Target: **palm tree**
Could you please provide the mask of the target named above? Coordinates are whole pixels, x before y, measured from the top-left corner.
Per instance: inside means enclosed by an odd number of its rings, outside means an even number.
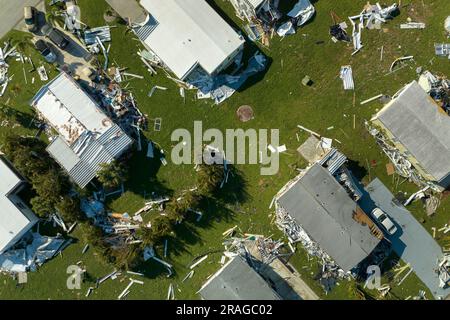
[[[116,161],[112,161],[111,163],[106,163],[100,164],[101,169],[98,173],[98,179],[102,185],[106,188],[116,188],[126,180],[127,172],[126,168],[123,164]]]
[[[58,25],[62,25],[65,23],[65,19],[63,15],[57,10],[51,10],[47,12],[45,17],[46,17],[47,24],[48,23],[53,26]]]
[[[28,35],[24,35],[22,38],[14,40],[12,43],[13,46],[15,46],[16,50],[24,54],[30,53],[29,52],[32,47],[32,44],[31,39],[33,38],[31,35],[27,34]]]
[[[217,189],[224,178],[224,169],[223,165],[214,164],[210,165],[205,164],[201,164],[199,168],[198,177],[198,187],[199,193],[203,195],[208,196],[212,195]]]

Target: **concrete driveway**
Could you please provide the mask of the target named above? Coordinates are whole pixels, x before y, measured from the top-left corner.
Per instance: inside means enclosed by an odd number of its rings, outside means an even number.
[[[28,5],[32,6],[36,6],[44,0],[0,0],[0,38],[4,37],[7,33],[17,25],[23,18],[23,7]]]
[[[380,208],[390,216],[399,230],[393,235],[388,237],[392,244],[392,248],[401,259],[410,264],[415,273],[430,290],[435,298],[444,298],[450,295],[450,288],[439,288],[439,279],[436,271],[438,267],[437,262],[443,255],[442,249],[439,245],[428,232],[403,205],[395,203],[393,194],[384,186],[380,180],[375,179],[365,188],[367,192],[360,202],[362,209],[369,213],[376,206]]]

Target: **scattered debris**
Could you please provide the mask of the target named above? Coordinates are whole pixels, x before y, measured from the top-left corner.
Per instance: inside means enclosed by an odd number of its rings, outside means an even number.
[[[102,43],[106,42],[110,42],[111,40],[110,26],[102,26],[104,27],[100,27],[84,30],[84,41],[87,46],[89,46],[97,44],[98,42],[97,37]]]
[[[381,23],[385,23],[387,19],[391,19],[394,12],[398,10],[398,5],[394,3],[394,4],[386,8],[382,8],[380,4],[372,5],[368,3],[360,14],[355,16],[349,17],[349,22],[350,21],[353,27],[353,33],[352,33],[354,49],[353,55],[359,51],[360,51],[363,46],[361,40],[362,30],[363,28],[374,29],[381,29]],[[359,23],[354,22],[356,19]]]
[[[450,254],[444,254],[444,255],[438,264],[439,268],[438,270],[439,278],[439,287],[442,288],[446,288],[450,283]]]
[[[294,24],[298,27],[302,26],[308,22],[314,15],[315,13],[315,9],[314,7],[309,0],[299,0],[295,5],[291,11],[287,14],[292,20]]]
[[[190,269],[193,269],[194,268],[202,262],[208,258],[208,255],[206,255],[202,257],[190,266]]]
[[[398,58],[391,64],[390,68],[390,72],[393,72],[396,65],[401,62],[406,61],[413,60],[414,58],[414,56],[406,56]]]
[[[340,77],[343,81],[344,86],[344,90],[354,90],[354,82],[353,77],[352,70],[351,66],[343,66],[342,68],[341,66]]]
[[[368,99],[361,102],[360,105],[363,105],[376,100],[379,99],[385,95],[382,94],[380,94],[378,95]]]
[[[20,242],[11,249],[1,254],[0,255],[0,271],[12,273],[19,272],[36,271],[38,267],[48,260],[54,257],[57,253],[61,251],[70,244],[71,240],[65,240],[62,236],[51,237],[43,236],[37,233],[32,233],[30,232],[22,238]]]
[[[437,56],[446,57],[448,57],[450,60],[450,43],[448,44],[441,43],[439,44],[435,44],[435,52]]]
[[[151,97],[156,90],[157,89],[164,91],[168,90],[166,89],[168,88],[164,87],[156,85],[157,86],[153,86],[148,95],[148,97]]]
[[[411,22],[407,22],[409,23],[402,24],[400,25],[400,29],[424,29],[426,27],[425,23]]]

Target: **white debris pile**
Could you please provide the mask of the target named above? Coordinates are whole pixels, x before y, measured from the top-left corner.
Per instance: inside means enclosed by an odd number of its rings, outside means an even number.
[[[221,262],[224,263],[226,258],[232,258],[235,256],[240,255],[246,257],[250,261],[255,260],[250,252],[250,248],[254,246],[259,254],[262,263],[268,265],[272,263],[276,259],[285,255],[287,253],[282,253],[281,249],[285,244],[281,241],[276,241],[270,238],[267,238],[261,235],[244,234],[244,238],[232,237],[226,239],[223,243],[225,250],[224,255]]]
[[[81,200],[81,209],[88,218],[92,220],[94,225],[101,228],[105,234],[104,241],[114,248],[122,248],[128,245],[143,242],[139,239],[135,236],[135,231],[141,227],[140,221],[135,220],[127,213],[122,214],[118,213],[112,213],[106,211],[102,202],[94,199],[87,199],[85,198]]]
[[[3,50],[0,46],[0,98],[5,93],[8,82],[13,78],[8,76],[8,72],[9,66],[6,62],[7,58],[11,56],[16,56],[20,55],[15,49],[15,47],[9,48],[9,42],[5,42],[4,45]]]
[[[374,29],[381,29],[381,24],[392,18],[393,13],[398,10],[399,6],[395,3],[388,7],[384,8],[377,2],[375,5],[367,4],[359,15],[348,17],[353,27],[353,34],[352,32],[354,48],[355,50],[353,54],[359,51],[363,46],[361,40],[362,32],[363,28]]]
[[[62,236],[51,237],[43,236],[37,233],[29,233],[13,248],[1,254],[0,255],[0,272],[14,273],[19,272],[36,271],[37,268],[53,257],[59,252],[63,250],[72,240],[65,240]]]
[[[197,99],[213,99],[217,105],[221,103],[230,97],[246,82],[248,78],[256,74],[265,70],[267,66],[267,58],[262,53],[258,52],[249,59],[247,67],[238,74],[228,75],[230,74],[219,74],[218,76],[212,77],[206,74],[202,74],[198,73],[192,80],[188,80],[187,87],[191,89],[198,88]],[[235,65],[241,65],[238,61]]]
[[[343,81],[344,86],[344,90],[354,90],[354,82],[353,78],[352,67],[350,66],[342,66],[341,69],[340,73],[340,77]]]
[[[450,82],[447,78],[435,75],[428,71],[425,71],[420,75],[418,83],[450,116]]]
[[[107,42],[111,42],[111,37],[110,26],[105,26],[101,27],[98,27],[90,29],[84,31],[84,41],[87,46],[95,45],[98,43],[97,38],[98,37],[101,41],[102,43]]]
[[[448,16],[445,21],[444,23],[444,27],[447,33],[449,33],[450,36],[450,16]]]
[[[290,19],[290,20],[281,25],[277,30],[277,34],[281,37],[292,34],[296,34],[296,27],[301,27],[312,18],[315,13],[315,9],[309,0],[299,0],[292,9],[287,15]]]
[[[442,288],[447,288],[450,284],[450,254],[445,254],[439,263],[439,267],[438,271],[439,277],[439,287]]]
[[[304,25],[307,22],[313,17],[315,13],[315,9],[313,5],[311,4],[310,0],[299,0],[292,9],[287,15],[291,18],[294,24],[299,27]]]
[[[407,158],[406,155],[396,148],[391,144],[389,138],[384,135],[382,131],[372,126],[366,121],[365,123],[366,127],[371,135],[375,138],[377,143],[394,165],[398,174],[401,176],[418,185],[424,187],[428,186],[439,193],[439,187],[431,182],[424,179],[418,172]]]
[[[286,234],[288,238],[290,243],[300,242],[309,255],[317,257],[321,260],[323,265],[328,269],[332,269],[337,266],[336,264],[328,254],[322,250],[318,244],[311,239],[308,235],[283,208],[276,203],[276,224],[278,228]],[[343,271],[344,270],[338,268],[339,277],[344,278],[348,277],[348,274]]]
[[[436,43],[435,46],[435,53],[437,56],[444,57],[448,57],[449,60],[450,58],[450,43]]]

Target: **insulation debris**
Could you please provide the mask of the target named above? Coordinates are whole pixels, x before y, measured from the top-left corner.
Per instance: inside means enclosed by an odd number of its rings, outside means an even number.
[[[435,44],[435,52],[437,56],[444,57],[448,57],[449,60],[450,58],[450,44],[438,43],[440,44]]]
[[[105,42],[110,42],[111,40],[110,26],[102,26],[104,27],[99,27],[85,30],[84,33],[84,41],[87,46],[93,45],[97,43],[97,38],[99,38],[103,44]]]
[[[351,66],[343,66],[342,68],[341,66],[340,77],[343,81],[344,86],[344,90],[354,90],[354,82],[353,77],[352,70]]]
[[[51,237],[43,236],[37,233],[32,233],[30,232],[22,238],[22,240],[11,249],[1,254],[0,255],[0,271],[9,273],[35,271],[47,261],[54,257],[57,253],[61,251],[66,247],[69,240],[65,240],[62,236]]]
[[[358,15],[353,16],[349,17],[349,21],[350,21],[353,27],[353,33],[352,33],[354,49],[355,50],[353,54],[357,52],[363,47],[361,39],[362,33],[363,28],[374,29],[381,29],[381,24],[392,18],[393,13],[398,10],[399,6],[395,3],[388,7],[382,8],[380,4],[372,5],[369,2],[364,8],[362,12]]]

